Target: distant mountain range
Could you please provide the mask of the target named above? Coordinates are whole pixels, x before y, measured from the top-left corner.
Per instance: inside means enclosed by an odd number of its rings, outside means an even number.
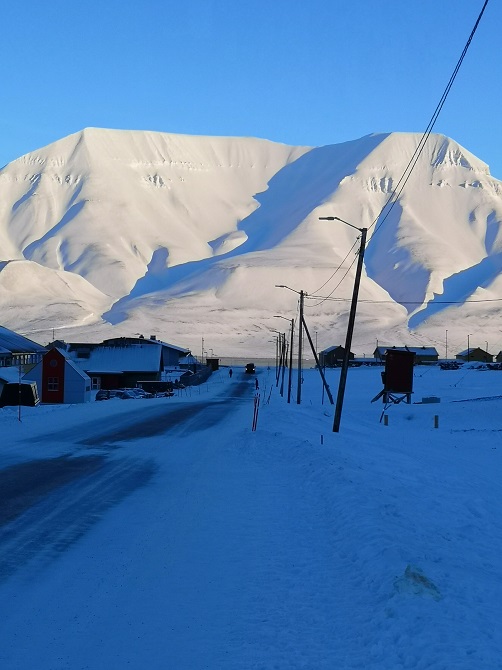
[[[151,334],[200,354],[203,347],[215,355],[273,355],[274,330],[285,331],[289,324],[275,316],[297,317],[298,290],[306,291],[305,318],[312,334],[316,333],[319,349],[344,342],[354,277],[357,231],[337,221],[321,221],[320,216],[335,216],[369,231],[353,347],[357,355],[371,355],[378,339],[380,344],[435,345],[442,356],[447,329],[450,353],[465,348],[468,334],[472,346],[486,346],[495,353],[502,349],[501,317],[502,301],[502,183],[490,176],[488,166],[454,141],[439,135],[431,135],[412,175],[383,225],[372,225],[398,183],[422,135],[409,133],[375,134],[345,143],[318,147],[294,147],[259,139],[191,136],[162,133],[88,128],[11,162],[0,171],[0,323],[44,344],[54,338],[97,341],[109,336]]]

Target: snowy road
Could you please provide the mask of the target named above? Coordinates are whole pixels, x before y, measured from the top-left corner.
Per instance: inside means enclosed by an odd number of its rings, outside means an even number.
[[[82,425],[75,429],[52,432],[38,437],[36,442],[68,444],[68,454],[52,458],[39,458],[0,469],[0,580],[8,577],[27,563],[36,562],[38,568],[63,552],[105,514],[108,509],[151,480],[158,466],[153,458],[143,458],[115,453],[123,442],[136,442],[145,438],[168,436],[177,437],[213,427],[225,419],[251,387],[251,380],[245,379],[235,383],[214,398],[170,405],[165,402],[152,404],[147,401],[135,401],[130,413]],[[94,453],[88,453],[91,446]]]

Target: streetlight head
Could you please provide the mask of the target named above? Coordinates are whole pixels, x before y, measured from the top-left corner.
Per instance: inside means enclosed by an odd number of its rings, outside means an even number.
[[[319,217],[319,220],[327,220],[332,221],[336,219],[338,217],[331,216],[328,216],[324,217]]]

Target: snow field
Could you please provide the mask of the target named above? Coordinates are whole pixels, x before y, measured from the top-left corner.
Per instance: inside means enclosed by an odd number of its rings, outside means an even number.
[[[221,423],[196,419],[158,436],[109,445],[108,461],[149,463],[154,473],[150,481],[99,515],[87,532],[48,563],[30,562],[0,585],[0,596],[10,614],[0,626],[0,660],[6,669],[110,668],[281,668],[464,669],[501,667],[502,640],[498,625],[502,614],[500,491],[500,373],[464,368],[454,372],[422,367],[415,368],[415,401],[436,394],[441,403],[392,406],[388,411],[389,426],[379,422],[383,404],[369,402],[380,389],[380,368],[350,369],[340,434],[332,434],[333,409],[322,396],[321,381],[315,370],[305,370],[301,405],[288,405],[275,386],[274,371],[259,370],[261,402],[256,433],[251,431],[254,377],[242,398],[232,392],[244,378],[237,369],[231,381],[221,369],[198,396],[166,399],[181,405],[207,399],[211,409],[226,393],[233,410]],[[140,412],[145,406],[112,401],[77,407],[28,409],[21,425],[2,411],[0,421],[12,443],[1,448],[3,462],[66,453],[84,456],[101,450],[75,445],[75,431],[84,419],[92,426],[118,425],[125,412]],[[57,443],[47,432],[49,418],[51,432],[59,422],[66,436]],[[336,398],[338,370],[328,371],[328,382]],[[439,415],[439,429],[434,429],[434,416]]]

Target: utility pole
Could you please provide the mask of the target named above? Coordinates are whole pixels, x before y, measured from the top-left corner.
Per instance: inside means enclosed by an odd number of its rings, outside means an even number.
[[[279,361],[280,341],[280,335],[278,332],[276,335],[276,387],[278,386],[278,382],[280,373]]]
[[[22,359],[18,358],[18,421],[21,422],[21,414],[22,394],[21,377],[22,373],[21,364],[21,360]]]
[[[448,360],[448,329],[446,329],[445,334],[445,359]]]
[[[287,402],[290,403],[291,401],[291,394],[292,378],[293,356],[293,348],[294,326],[294,319],[291,319],[291,332],[290,343],[289,362],[288,385],[288,397]]]
[[[304,293],[302,289],[299,293],[300,295],[299,318],[298,350],[298,375],[297,398],[297,404],[301,404],[301,395],[302,373],[302,334],[303,320],[304,298]]]
[[[277,346],[277,355],[278,366],[276,370],[276,387],[280,386],[279,385],[279,381],[281,377],[281,372],[283,377],[284,376],[282,371],[286,364],[285,353],[285,334],[281,333],[278,333]],[[280,395],[283,395],[282,389]]]
[[[364,254],[366,242],[367,228],[359,228],[348,222],[338,217],[331,216],[329,217],[318,217],[322,220],[335,220],[340,221],[357,230],[361,233],[361,239],[357,266],[352,299],[346,337],[344,357],[341,370],[333,427],[333,432],[339,432],[340,423],[344,397],[353,331],[354,327],[360,281],[362,272]]]
[[[288,346],[286,342],[286,336],[284,332],[283,337],[283,363],[281,377],[281,381],[280,394],[282,398],[284,394],[284,381],[285,371],[287,364],[287,358]]]
[[[361,239],[352,299],[349,317],[346,339],[344,357],[340,376],[340,380],[337,398],[333,428],[333,432],[339,432],[343,404],[350,354],[350,350],[352,341],[360,282],[362,271],[367,232],[366,228],[359,229],[361,233]]]

